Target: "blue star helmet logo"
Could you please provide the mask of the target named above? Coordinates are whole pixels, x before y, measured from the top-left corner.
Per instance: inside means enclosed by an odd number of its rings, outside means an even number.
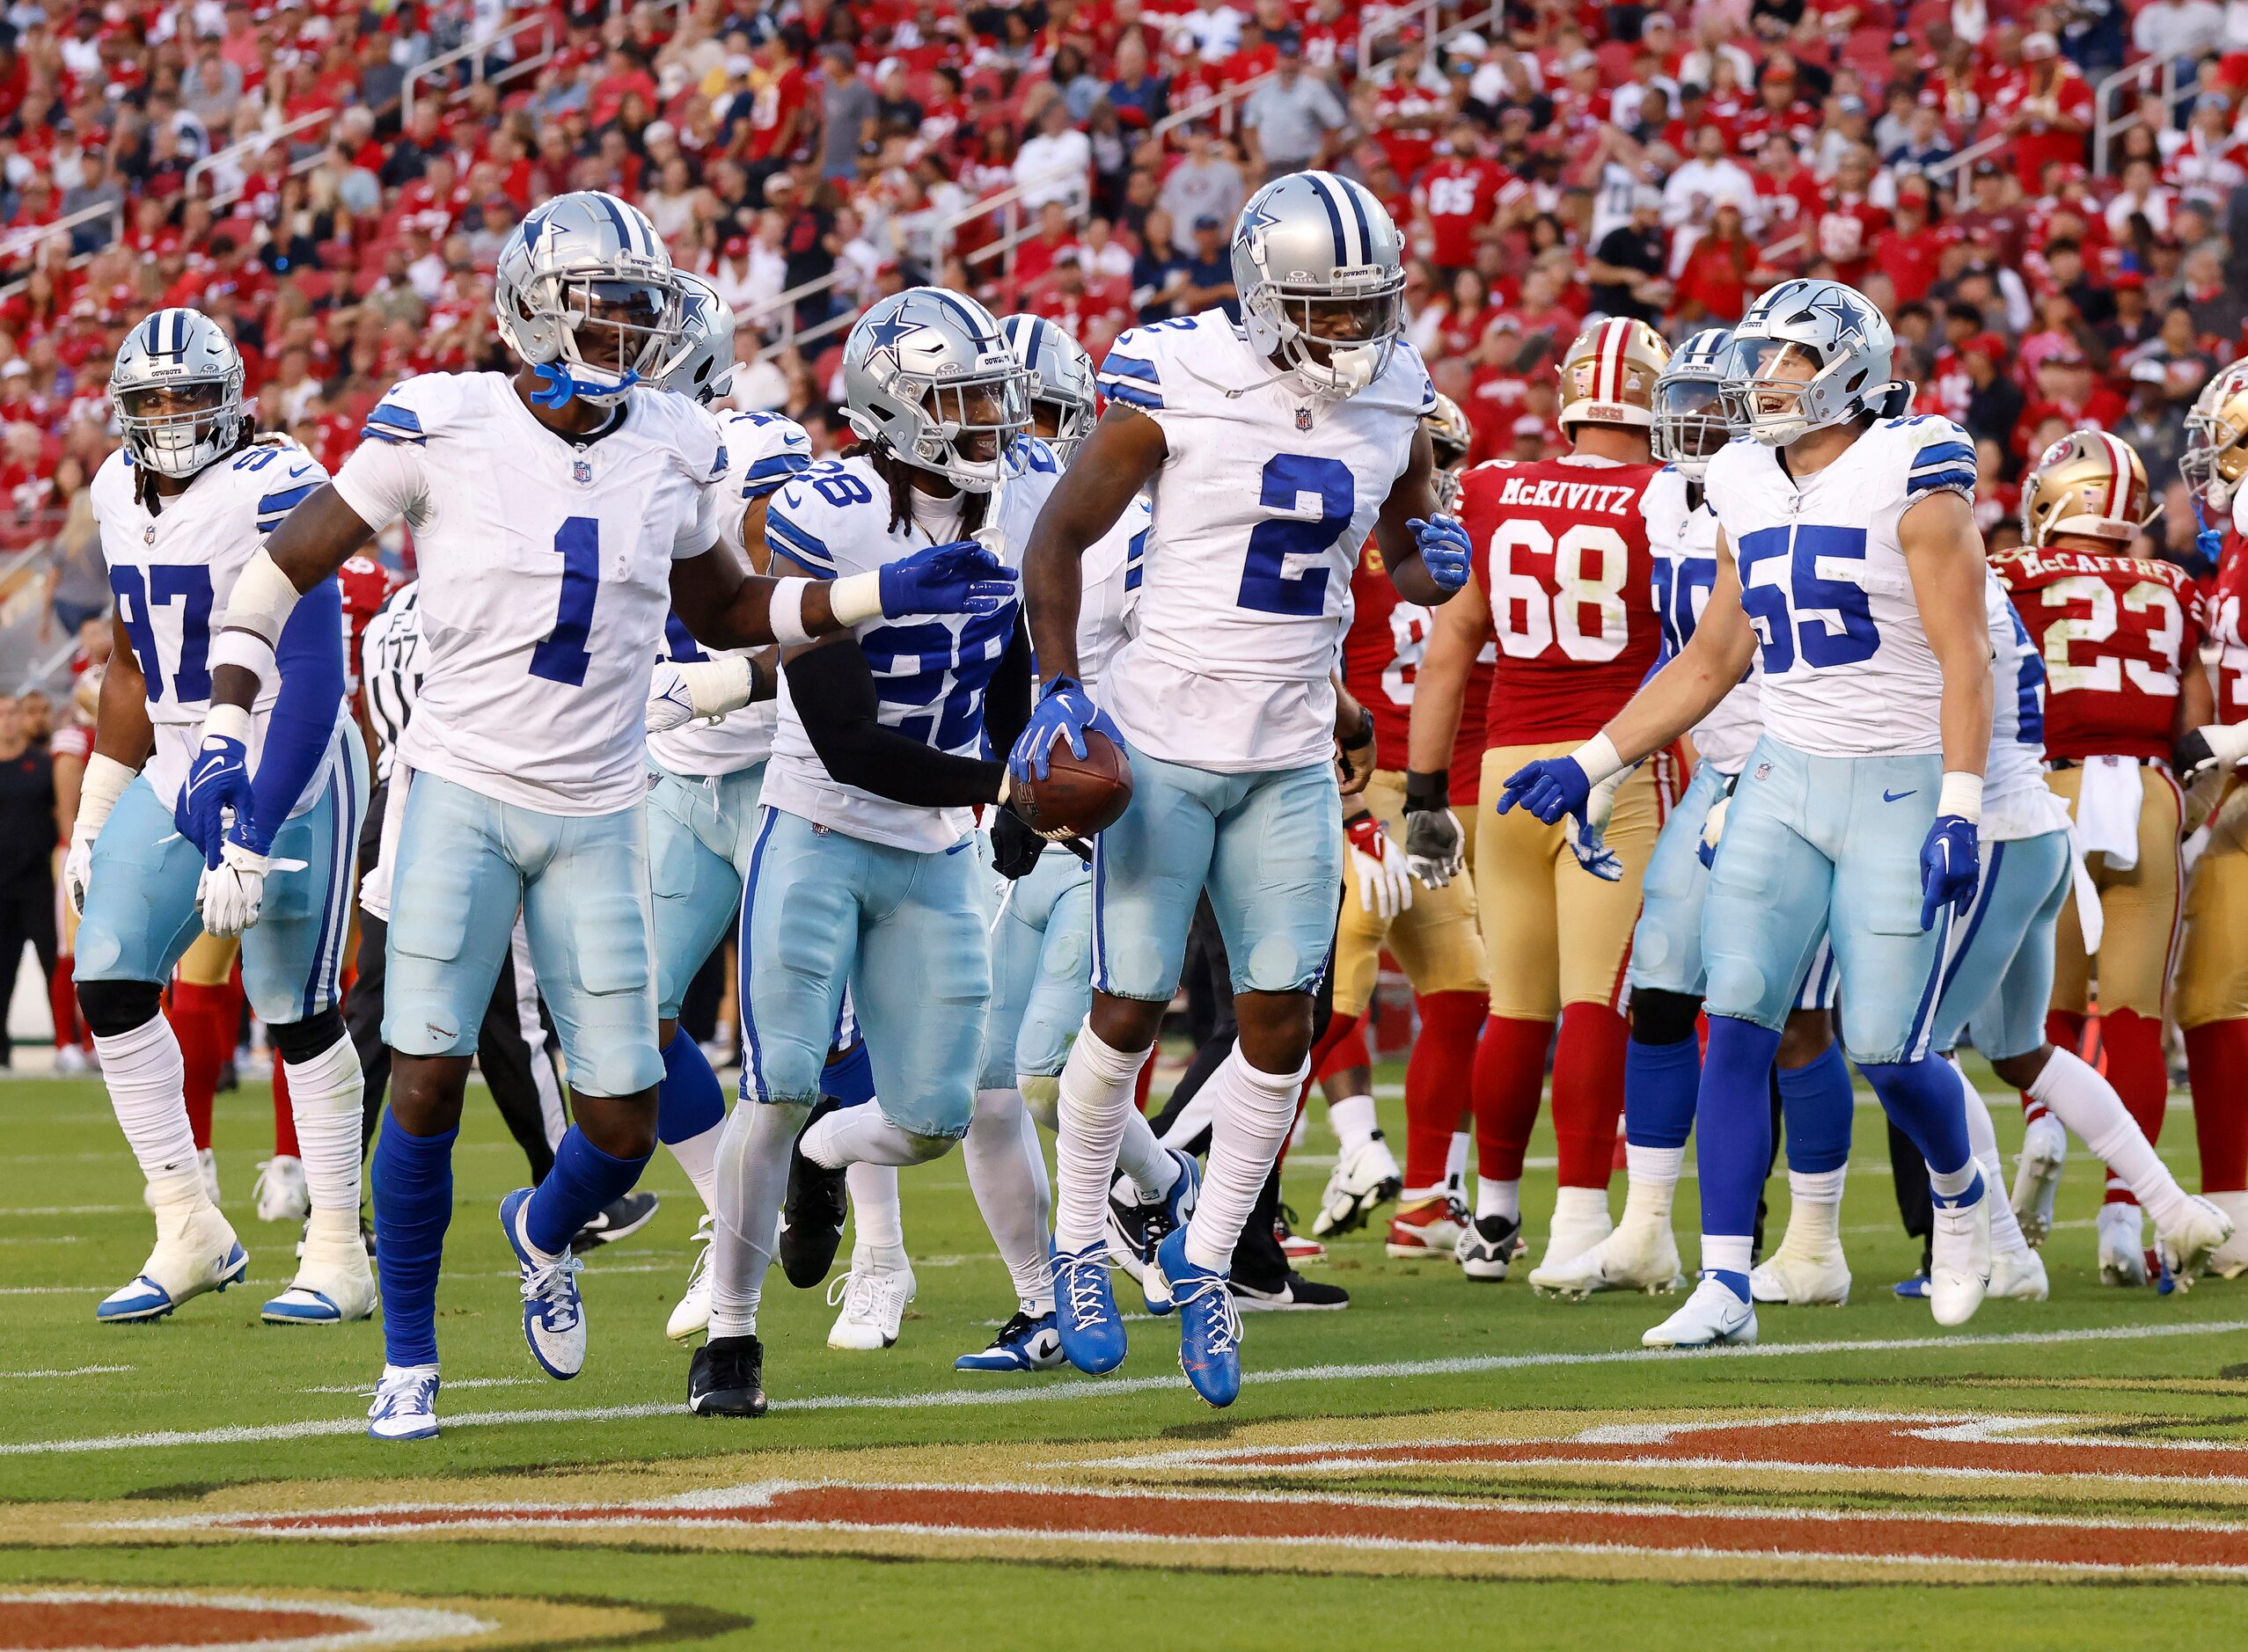
[[[907,314],[905,306],[902,306],[889,316],[872,324],[868,331],[872,347],[875,350],[892,347],[904,337],[920,329],[925,324]]]
[[[1865,341],[1865,318],[1860,307],[1843,291],[1831,290],[1812,303],[1812,314],[1831,319],[1837,346],[1862,347]]]
[[[1237,243],[1246,244],[1256,231],[1278,222],[1278,217],[1260,203],[1252,203],[1245,213],[1237,227],[1235,239]]]

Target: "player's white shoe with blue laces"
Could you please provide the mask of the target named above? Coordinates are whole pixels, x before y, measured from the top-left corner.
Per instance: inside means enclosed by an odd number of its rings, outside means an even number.
[[[368,1435],[374,1439],[396,1441],[433,1438],[440,1432],[433,1407],[440,1384],[438,1367],[433,1364],[402,1367],[385,1365],[370,1406]]]
[[[1057,1327],[1057,1315],[1051,1311],[1035,1315],[1024,1307],[1009,1319],[985,1349],[961,1356],[956,1361],[956,1371],[1012,1373],[1058,1369],[1066,1363]]]
[[[200,1204],[172,1232],[165,1231],[178,1219],[159,1210],[157,1240],[138,1276],[97,1305],[97,1319],[104,1322],[125,1323],[163,1319],[187,1300],[209,1291],[222,1291],[245,1276],[248,1258],[230,1224],[214,1205]]]
[[[505,1196],[500,1205],[501,1224],[520,1266],[524,1338],[536,1361],[548,1375],[560,1380],[574,1378],[583,1367],[586,1346],[585,1316],[575,1278],[582,1264],[575,1255],[547,1256],[533,1248],[523,1233],[523,1213],[533,1190],[521,1188]]]
[[[1666,1320],[1643,1334],[1643,1345],[1651,1348],[1688,1349],[1755,1343],[1758,1332],[1754,1303],[1743,1300],[1723,1282],[1704,1275],[1685,1304]]]
[[[1197,1266],[1186,1256],[1184,1228],[1169,1234],[1158,1248],[1155,1266],[1168,1284],[1168,1297],[1181,1316],[1181,1365],[1196,1392],[1215,1407],[1229,1407],[1238,1396],[1241,1380],[1240,1354],[1241,1326],[1226,1272]]]

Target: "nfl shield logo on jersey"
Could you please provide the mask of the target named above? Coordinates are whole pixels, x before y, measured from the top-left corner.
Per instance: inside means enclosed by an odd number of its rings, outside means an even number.
[[[592,469],[589,461],[581,458],[574,461],[573,467],[573,476],[575,480],[581,485],[589,485],[592,480]]]
[[[1294,413],[1296,427],[1300,431],[1310,431],[1313,427],[1313,413],[1308,406],[1298,406]]]

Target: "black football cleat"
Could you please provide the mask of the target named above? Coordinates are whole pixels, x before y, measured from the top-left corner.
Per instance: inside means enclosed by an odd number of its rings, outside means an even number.
[[[712,1339],[695,1350],[691,1362],[688,1408],[695,1415],[758,1418],[766,1413],[768,1400],[762,1385],[762,1346],[756,1334]]]
[[[659,1196],[653,1192],[633,1191],[620,1196],[599,1211],[573,1236],[570,1247],[574,1254],[582,1254],[599,1246],[622,1239],[640,1231],[652,1219],[659,1206]]]
[[[786,1276],[797,1289],[812,1289],[823,1283],[831,1271],[849,1211],[845,1171],[818,1165],[802,1155],[801,1133],[792,1147],[789,1181],[776,1251]],[[833,1098],[823,1097],[806,1120],[806,1129],[836,1107]]]

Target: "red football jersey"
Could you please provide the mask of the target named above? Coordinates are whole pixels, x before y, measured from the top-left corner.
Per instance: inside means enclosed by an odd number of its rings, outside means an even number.
[[[1430,223],[1434,262],[1447,268],[1474,264],[1478,246],[1474,232],[1490,222],[1501,201],[1521,193],[1523,187],[1498,163],[1477,157],[1446,156],[1433,161],[1413,188],[1413,199],[1424,208]]]
[[[1616,464],[1566,456],[1528,463],[1491,462],[1467,473],[1460,513],[1475,549],[1475,576],[1490,600],[1497,649],[1486,738],[1493,745],[1514,746],[1587,739],[1619,711],[1643,681],[1660,650],[1660,626],[1653,596],[1652,560],[1641,506],[1644,487],[1660,467],[1653,464]]]
[[[1408,767],[1410,715],[1417,675],[1435,620],[1432,609],[1402,599],[1385,570],[1377,545],[1369,537],[1352,579],[1353,620],[1344,640],[1342,668],[1346,688],[1374,717],[1377,764],[1384,770],[1402,771]],[[1477,796],[1495,647],[1488,642],[1478,654],[1464,692],[1450,771],[1449,793],[1455,810],[1471,804]]]
[[[362,690],[361,648],[364,628],[394,587],[387,570],[377,559],[364,554],[354,554],[340,566],[337,575],[341,592],[345,635],[347,692],[356,704]]]
[[[2194,613],[2202,632],[2218,647],[2218,656],[2210,671],[2220,724],[2248,723],[2248,540],[2233,532],[2228,537],[2217,573],[2198,590]]]
[[[2079,759],[2103,755],[2168,758],[2179,702],[2181,662],[2200,647],[2201,627],[2194,615],[2193,582],[2182,569],[2170,563],[2111,555],[2027,549],[1997,559],[1994,565],[2045,664],[2047,682],[2044,742],[2049,757]]]

